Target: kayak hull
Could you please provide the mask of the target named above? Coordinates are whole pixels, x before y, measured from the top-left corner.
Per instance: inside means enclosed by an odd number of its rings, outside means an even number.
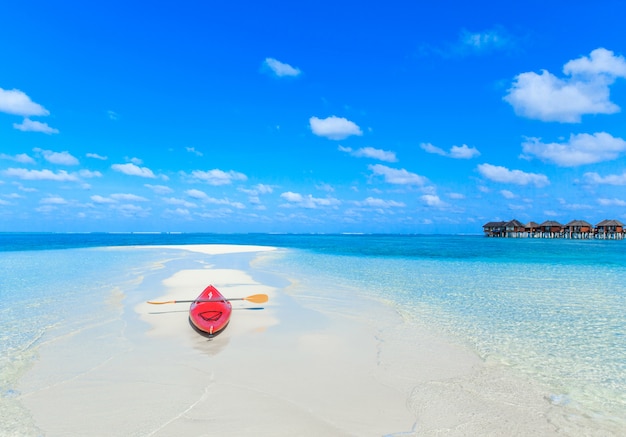
[[[202,333],[211,336],[215,336],[224,330],[228,324],[232,311],[231,303],[225,299],[219,291],[213,286],[209,284],[191,305],[189,311],[189,319],[193,327]]]

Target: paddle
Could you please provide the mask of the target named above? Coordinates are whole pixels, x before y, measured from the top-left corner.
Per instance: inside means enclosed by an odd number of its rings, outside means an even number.
[[[265,294],[258,294],[245,297],[241,298],[219,299],[205,299],[183,300],[157,301],[148,301],[147,304],[169,304],[182,303],[205,302],[220,302],[226,300],[226,301],[243,300],[255,303],[264,303],[268,301],[268,296]]]

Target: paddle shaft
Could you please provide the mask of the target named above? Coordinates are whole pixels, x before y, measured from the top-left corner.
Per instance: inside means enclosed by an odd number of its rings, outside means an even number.
[[[149,301],[146,303],[153,304],[168,304],[183,303],[206,302],[219,302],[239,300],[244,300],[256,303],[262,303],[267,302],[268,296],[264,294],[258,294],[250,296],[241,298],[235,298],[225,299],[227,298],[219,299],[204,299],[182,300],[158,301]]]

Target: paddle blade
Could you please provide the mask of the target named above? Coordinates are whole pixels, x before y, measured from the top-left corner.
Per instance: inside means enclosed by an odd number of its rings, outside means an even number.
[[[264,303],[268,301],[268,295],[264,294],[255,294],[257,295],[253,295],[243,298],[243,300],[244,300],[255,303]]]

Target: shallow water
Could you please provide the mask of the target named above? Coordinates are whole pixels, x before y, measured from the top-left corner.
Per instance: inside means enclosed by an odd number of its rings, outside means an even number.
[[[496,363],[547,386],[549,401],[597,421],[626,429],[626,275],[626,241],[506,240],[467,236],[354,236],[239,235],[123,236],[102,235],[85,238],[82,249],[80,236],[55,235],[35,241],[29,234],[12,240],[4,233],[0,255],[0,360],[0,422],[6,430],[23,430],[22,435],[34,435],[28,412],[20,409],[14,384],[37,357],[38,346],[91,325],[119,319],[122,299],[128,304],[154,295],[163,265],[169,270],[203,259],[203,255],[163,250],[113,250],[91,247],[136,244],[233,243],[274,245],[291,249],[260,254],[253,266],[297,280],[301,289],[327,297],[340,292],[354,296],[354,311],[358,310],[359,295],[380,299],[395,307],[409,324],[424,327],[454,339],[475,351],[484,361]],[[75,248],[55,251],[64,245]]]

